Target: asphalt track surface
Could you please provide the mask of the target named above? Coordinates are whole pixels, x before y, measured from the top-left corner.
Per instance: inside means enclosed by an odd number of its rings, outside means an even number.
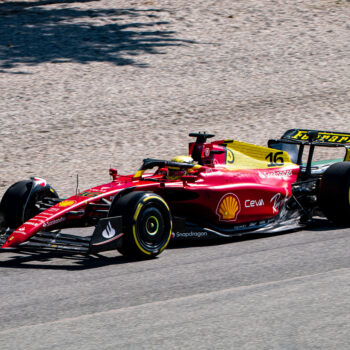
[[[325,226],[321,223],[312,229],[280,235],[243,238],[224,244],[202,244],[180,245],[166,250],[159,258],[146,261],[128,261],[117,253],[110,252],[102,257],[60,257],[49,254],[28,254],[8,253],[0,255],[0,309],[0,338],[1,350],[30,349],[279,349],[350,349],[350,251],[350,230]]]

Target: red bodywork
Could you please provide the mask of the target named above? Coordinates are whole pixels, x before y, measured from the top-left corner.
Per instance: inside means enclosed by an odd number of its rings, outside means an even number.
[[[135,191],[149,191],[157,193],[165,199],[169,206],[173,216],[188,218],[195,221],[204,220],[218,227],[227,228],[236,225],[270,219],[278,215],[285,202],[292,194],[291,186],[296,180],[300,169],[298,165],[290,163],[286,166],[279,164],[265,169],[231,169],[226,166],[225,155],[222,151],[225,145],[225,140],[202,144],[200,149],[203,165],[199,168],[190,171],[178,179],[170,179],[167,175],[167,168],[158,169],[154,174],[144,174],[141,178],[134,175],[120,176],[112,168],[110,172],[113,177],[112,182],[91,188],[76,195],[70,197],[35,216],[16,229],[7,239],[1,248],[15,247],[40,231],[58,227],[74,227],[78,225],[94,213],[94,204],[100,205],[108,201],[112,202],[115,196],[127,189]],[[190,154],[193,154],[194,143],[190,143]]]

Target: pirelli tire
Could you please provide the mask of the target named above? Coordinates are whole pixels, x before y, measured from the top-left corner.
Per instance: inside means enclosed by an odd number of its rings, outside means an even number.
[[[331,165],[325,172],[322,177],[320,182],[319,201],[320,208],[328,219],[336,224],[350,226],[350,162],[340,162]]]
[[[172,220],[170,210],[167,204],[162,197],[151,192],[131,192],[113,202],[108,216],[122,216],[123,228],[123,236],[117,248],[120,253],[126,256],[139,259],[152,258],[160,254],[167,246],[171,237],[172,227]]]
[[[22,180],[11,185],[7,190],[3,196],[0,205],[0,219],[2,220],[1,225],[3,227],[16,228],[34,216],[39,214],[39,210],[36,206],[36,202],[41,201],[44,197],[59,198],[56,192],[50,185],[40,186],[36,186],[33,190],[34,183],[30,180]]]

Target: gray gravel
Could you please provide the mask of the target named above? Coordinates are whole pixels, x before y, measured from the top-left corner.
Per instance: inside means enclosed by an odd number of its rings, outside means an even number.
[[[0,192],[14,181],[34,175],[47,178],[60,194],[67,195],[74,191],[75,175],[79,172],[81,189],[109,180],[108,167],[112,165],[124,173],[136,171],[144,157],[170,158],[174,155],[187,152],[188,132],[203,130],[214,133],[220,138],[233,138],[265,145],[268,138],[280,136],[286,128],[297,127],[349,130],[350,92],[350,2],[337,0],[214,1],[206,0],[190,2],[182,0],[160,1],[0,1],[0,160]]]

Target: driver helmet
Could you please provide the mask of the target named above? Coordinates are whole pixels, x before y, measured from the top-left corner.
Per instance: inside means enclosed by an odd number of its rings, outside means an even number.
[[[173,180],[181,178],[183,176],[188,174],[188,170],[186,169],[181,169],[180,167],[170,166],[168,168],[167,178]],[[174,157],[169,161],[179,163],[184,163],[191,164],[195,165],[194,161],[192,157],[187,155],[182,155]]]

